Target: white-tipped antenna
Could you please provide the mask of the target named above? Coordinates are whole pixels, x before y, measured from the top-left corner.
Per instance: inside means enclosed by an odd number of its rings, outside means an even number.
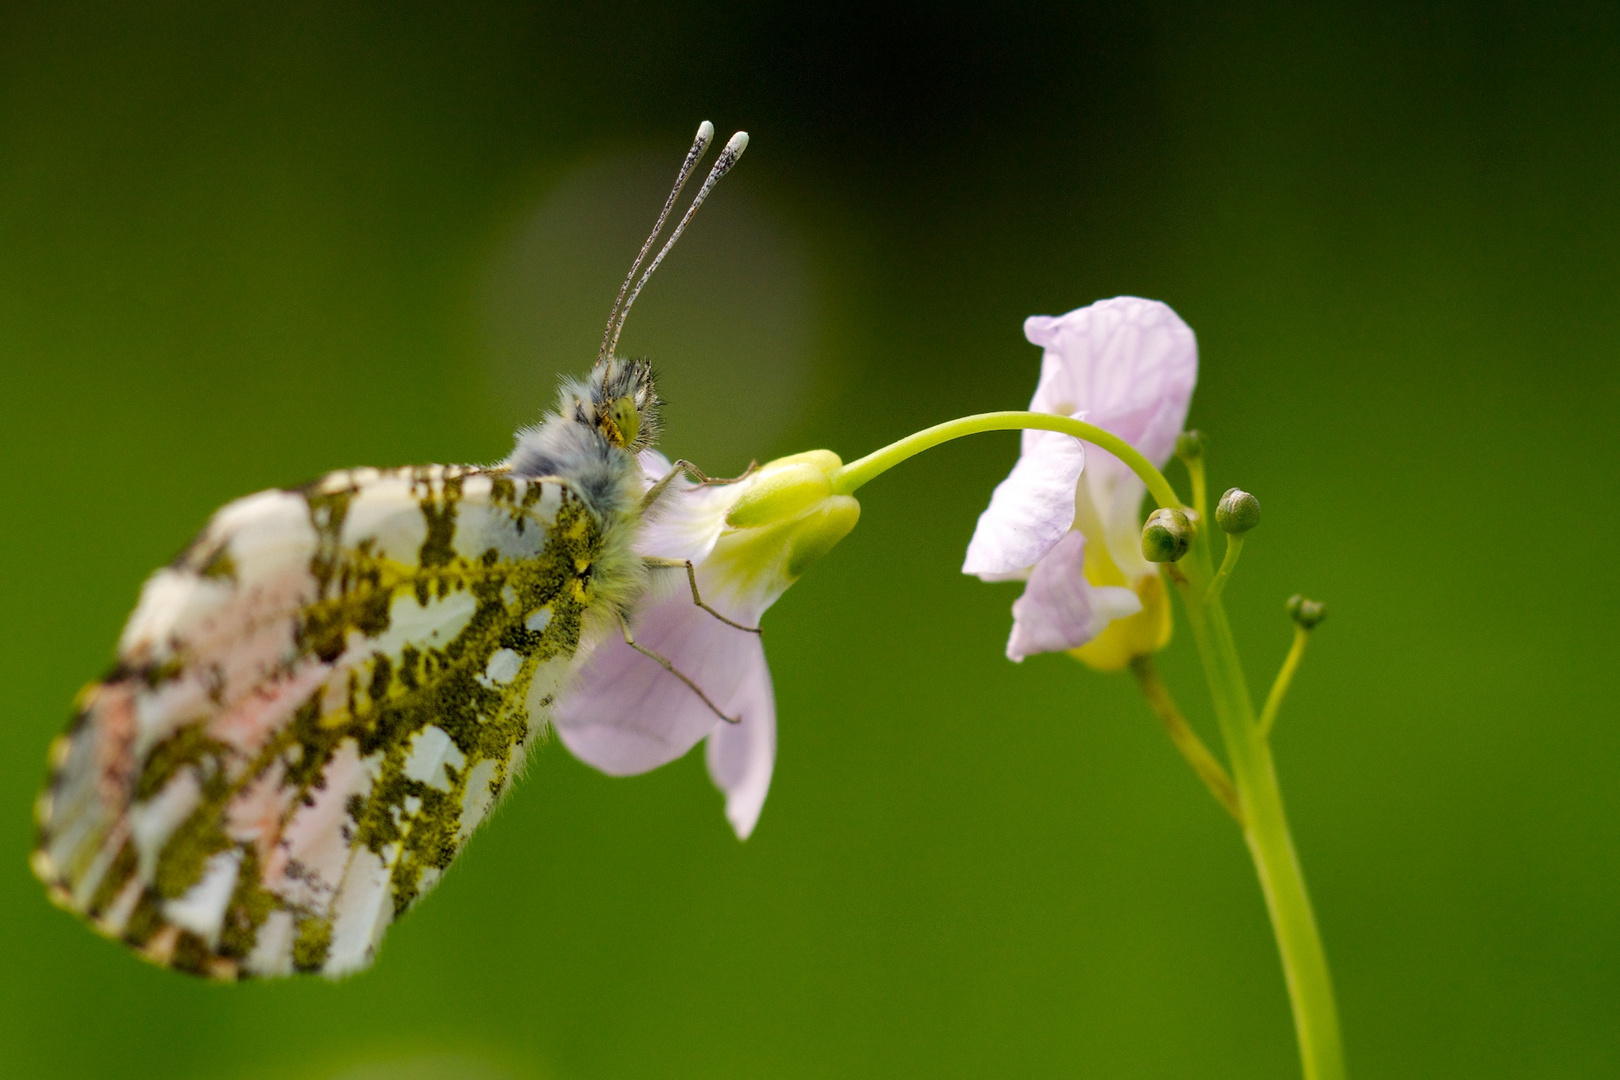
[[[611,335],[604,352],[604,357],[614,355],[619,337],[628,314],[639,293],[678,239],[706,198],[718,182],[735,164],[745,150],[749,140],[747,133],[739,131],[733,135],[723,149],[696,196],[664,245],[643,273],[617,313],[617,326],[610,323]]]
[[[642,263],[651,249],[693,170],[706,153],[713,139],[714,129],[710,121],[703,121],[700,125],[693,143],[684,160],[672,189],[650,233],[632,265],[619,291],[609,317],[599,353],[599,360],[606,360],[610,354],[610,339],[616,341],[616,327],[623,324],[618,313]]]

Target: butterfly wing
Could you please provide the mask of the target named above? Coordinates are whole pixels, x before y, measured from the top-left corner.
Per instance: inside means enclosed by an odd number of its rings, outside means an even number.
[[[121,640],[116,670],[81,693],[76,721],[52,749],[52,774],[38,806],[40,836],[34,867],[56,900],[159,963],[223,978],[317,971],[332,977],[368,966],[384,929],[432,886],[518,772],[528,743],[542,732],[578,645],[591,565],[602,544],[599,525],[572,485],[556,478],[517,480],[497,470],[436,467],[338,472],[303,490],[263,492],[224,506],[181,558],[149,579]]]

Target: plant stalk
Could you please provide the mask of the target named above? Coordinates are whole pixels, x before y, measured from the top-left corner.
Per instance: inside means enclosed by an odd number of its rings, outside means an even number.
[[[1268,740],[1282,703],[1300,662],[1311,632],[1303,626],[1296,625],[1294,638],[1290,649],[1276,677],[1258,721],[1260,738]]]
[[[971,415],[924,429],[841,467],[830,476],[833,493],[850,494],[883,472],[921,452],[957,438],[990,431],[1034,429],[1059,432],[1092,444],[1117,457],[1142,479],[1160,507],[1175,507],[1181,504],[1172,487],[1157,468],[1127,441],[1100,427],[1074,418],[1037,412],[1008,411]]]
[[[1130,661],[1130,667],[1149,706],[1161,722],[1174,745],[1218,802],[1241,827],[1243,822],[1242,811],[1235,786],[1224,768],[1188,723],[1158,673],[1151,654],[1143,654]]]
[[[1269,743],[1259,727],[1227,617],[1218,595],[1207,597],[1211,573],[1208,541],[1204,533],[1191,554],[1174,567],[1209,686],[1243,813],[1244,834],[1263,892],[1279,949],[1295,1022],[1305,1080],[1344,1080],[1345,1070],[1339,1020],[1325,952],[1288,825]]]

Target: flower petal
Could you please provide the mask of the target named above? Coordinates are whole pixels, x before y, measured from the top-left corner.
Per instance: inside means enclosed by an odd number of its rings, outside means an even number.
[[[726,816],[740,839],[747,839],[757,822],[770,786],[776,751],[776,723],[773,688],[762,648],[757,654],[757,662],[746,671],[738,697],[741,724],[718,724],[709,735],[706,750],[707,765],[713,782],[726,796]]]
[[[1127,440],[1160,468],[1167,462],[1182,429],[1197,376],[1197,350],[1194,332],[1167,304],[1135,297],[1119,297],[1098,302],[1057,317],[1032,315],[1024,324],[1027,340],[1044,348],[1042,372],[1030,409],[1066,415],[1085,410],[1088,420]]]
[[[1077,508],[1077,520],[1083,522],[1093,513],[1098,523],[1092,532],[1105,546],[1114,563],[1131,583],[1157,573],[1157,569],[1143,557],[1141,541],[1142,523],[1141,507],[1146,490],[1145,484],[1121,462],[1113,461],[1082,482],[1080,504],[1085,504],[1084,508]]]
[[[1160,468],[1168,461],[1183,426],[1197,376],[1197,348],[1194,333],[1172,309],[1161,302],[1132,297],[1120,297],[1098,302],[1058,317],[1034,316],[1025,321],[1026,338],[1044,348],[1041,377],[1030,409],[1065,414],[1085,409],[1088,420],[1125,439]],[[1127,580],[1135,580],[1154,572],[1139,553],[1140,507],[1145,487],[1129,468],[1110,454],[1095,453],[1088,464],[1077,509],[1076,525],[1104,546]]]
[[[1080,532],[1070,532],[1034,567],[1022,596],[1013,605],[1014,625],[1007,646],[1007,656],[1016,662],[1036,653],[1063,651],[1085,644],[1102,632],[1112,620],[1142,611],[1141,599],[1130,588],[1090,585],[1083,573],[1085,539]]]
[[[682,474],[672,479],[658,500],[643,514],[635,546],[638,554],[672,560],[699,563],[710,554],[724,529],[726,514],[744,489],[742,484],[701,485]],[[661,453],[648,449],[638,455],[648,490],[668,474],[672,466]]]
[[[651,770],[683,755],[715,728],[726,724],[688,685],[614,635],[599,643],[585,662],[574,685],[560,696],[555,708],[555,724],[560,740],[576,757],[611,775],[631,775]],[[639,645],[661,654],[690,679],[728,716],[758,719],[763,709],[774,715],[768,673],[760,677],[766,663],[759,635],[728,625],[694,604],[690,592],[683,587],[664,597],[647,600],[636,613],[632,629]]]
[[[1010,475],[995,488],[989,507],[980,516],[963,565],[963,572],[988,581],[1014,579],[1030,569],[1068,533],[1074,521],[1076,485],[1087,460],[1083,443],[1059,432],[1025,431],[1023,450]]]

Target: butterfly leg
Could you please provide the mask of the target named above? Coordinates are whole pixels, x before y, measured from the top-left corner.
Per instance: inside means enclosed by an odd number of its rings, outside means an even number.
[[[741,724],[741,717],[732,717],[725,714],[693,680],[675,668],[672,662],[661,654],[642,646],[635,641],[627,621],[621,616],[619,620],[625,643],[634,650],[657,663],[668,672],[686,684],[719,719],[731,724]]]
[[[762,634],[762,627],[750,627],[730,619],[703,601],[696,581],[694,564],[689,560],[672,560],[649,557],[645,561],[648,566],[657,569],[676,569],[685,567],[694,604],[720,621],[742,631],[758,634]]]
[[[638,505],[638,512],[645,512],[660,498],[670,482],[683,472],[691,476],[704,485],[723,485],[736,483],[753,473],[759,467],[757,462],[751,463],[749,467],[741,476],[734,478],[710,478],[691,462],[681,459],[674,462],[670,470],[648,490]]]

